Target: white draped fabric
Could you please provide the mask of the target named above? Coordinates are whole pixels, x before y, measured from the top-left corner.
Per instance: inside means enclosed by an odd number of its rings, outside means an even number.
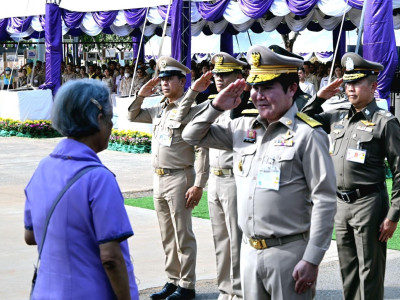
[[[11,92],[9,91],[0,91],[0,118],[19,120],[23,121],[28,120],[46,120],[50,119],[51,111],[53,100],[52,93],[50,89],[46,90],[16,91]]]
[[[321,54],[320,56],[318,52],[316,52],[314,53],[318,60],[323,63],[326,63],[333,60],[334,53],[333,52],[330,56],[326,57],[322,57]]]
[[[303,57],[304,61],[311,61],[309,60],[313,57],[314,53],[312,52],[308,53],[302,53],[301,56]]]
[[[207,21],[202,18],[197,8],[196,3],[191,4],[192,35],[197,36],[201,33],[204,27],[207,25],[213,34],[222,34],[228,25],[232,24],[233,28],[240,32],[246,32],[257,21],[265,32],[270,32],[275,30],[278,25],[282,23],[286,23],[290,30],[297,32],[304,30],[311,21],[316,21],[324,29],[331,31],[341,23],[343,12],[346,16],[355,26],[359,27],[361,16],[361,10],[353,8],[346,4],[348,0],[319,0],[314,8],[305,16],[299,19],[289,10],[286,0],[274,0],[270,8],[270,12],[274,15],[271,19],[260,18],[257,20],[250,18],[243,13],[237,1],[231,0],[223,14],[223,19],[218,22]],[[158,27],[163,27],[164,21],[157,7],[150,7],[147,17],[148,24],[145,31],[145,36],[151,36]],[[110,28],[113,33],[122,36],[128,35],[132,32],[133,28],[128,25],[123,10],[120,10]],[[103,29],[95,21],[91,12],[87,12],[84,17],[80,25],[80,29],[85,33],[91,36],[99,35]],[[39,17],[33,17],[29,28],[23,32],[17,32],[11,27],[6,28],[11,37],[16,40],[29,36],[33,33],[43,31]],[[141,7],[146,4],[156,3],[158,0],[148,0],[146,1],[128,1],[131,3],[136,3],[129,8]],[[400,14],[394,17],[394,29],[400,29]],[[393,0],[393,8],[400,8],[400,0]],[[69,30],[63,22],[63,34],[67,34]],[[116,7],[125,1],[123,0],[115,0],[111,3],[120,3]],[[169,3],[169,0],[159,0],[159,4]],[[83,6],[92,1],[84,1],[80,0]],[[61,1],[61,8],[66,3],[70,1]],[[86,11],[83,7],[74,11]],[[166,34],[170,36],[170,25]],[[103,7],[99,4],[94,6],[98,12],[97,7]],[[65,5],[65,8],[71,9],[72,7]],[[137,4],[136,2],[144,2],[142,5]],[[24,2],[21,0],[15,0],[18,2]]]

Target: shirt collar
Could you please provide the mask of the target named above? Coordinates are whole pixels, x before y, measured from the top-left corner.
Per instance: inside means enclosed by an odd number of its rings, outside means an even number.
[[[282,123],[283,125],[289,129],[293,129],[296,116],[296,115],[298,111],[297,106],[294,101],[292,105],[289,109],[277,122],[272,122],[275,123]],[[269,125],[267,121],[263,119],[258,115],[253,123],[252,128],[256,127],[260,124],[264,125],[266,129]]]
[[[173,102],[171,103],[170,103],[168,98],[166,101],[168,103],[167,106],[172,105],[173,105],[177,108],[178,108],[180,103],[183,99],[185,95],[184,93],[182,96]]]
[[[366,120],[371,120],[373,115],[375,111],[380,110],[380,109],[377,104],[375,99],[374,98],[372,102],[371,102],[364,108],[360,111],[362,113]],[[357,112],[352,104],[350,112],[351,116],[355,114]]]
[[[94,161],[100,163],[102,163],[97,155],[91,148],[84,144],[78,141],[69,138],[65,138],[59,142],[51,154],[53,158],[54,157],[65,159],[77,160],[84,161]]]

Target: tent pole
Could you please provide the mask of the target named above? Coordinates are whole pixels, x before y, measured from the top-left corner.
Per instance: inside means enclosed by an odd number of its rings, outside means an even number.
[[[362,36],[363,35],[364,23],[365,13],[366,9],[367,1],[364,1],[359,27],[357,43],[355,53],[361,55],[360,52],[360,48]]]

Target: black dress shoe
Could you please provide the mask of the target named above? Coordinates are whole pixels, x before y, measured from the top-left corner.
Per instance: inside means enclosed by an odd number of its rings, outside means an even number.
[[[193,289],[188,289],[178,286],[178,287],[174,293],[165,299],[168,300],[187,300],[194,299],[195,297],[195,290]]]
[[[167,297],[171,295],[177,290],[178,286],[175,285],[171,283],[166,283],[163,288],[160,292],[151,294],[150,297],[151,299],[156,300],[166,299]]]

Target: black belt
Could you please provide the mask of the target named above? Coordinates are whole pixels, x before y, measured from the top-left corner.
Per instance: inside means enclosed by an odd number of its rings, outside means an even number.
[[[356,189],[351,191],[336,191],[337,197],[343,201],[347,203],[349,203],[353,202],[358,199],[376,192],[379,192],[387,187],[385,185],[384,183],[380,183],[378,184],[374,184],[370,185],[360,186]]]
[[[246,244],[248,240],[249,245],[258,250],[262,250],[271,247],[275,247],[284,244],[292,242],[303,239],[307,241],[308,233],[301,233],[299,234],[291,235],[278,238],[268,238],[264,239],[250,238],[245,237],[244,241]]]

